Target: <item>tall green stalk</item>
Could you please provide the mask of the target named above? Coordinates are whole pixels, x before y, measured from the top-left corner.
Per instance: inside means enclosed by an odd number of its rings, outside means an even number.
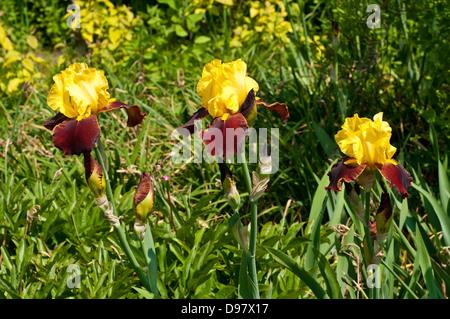
[[[257,201],[251,201],[251,207],[250,211],[251,215],[251,224],[249,244],[249,248],[250,256],[247,258],[248,262],[249,275],[254,284],[256,288],[256,292],[255,294],[259,300],[259,292],[257,275],[256,266],[256,253],[257,231],[257,212],[258,214],[257,205]],[[252,192],[252,185],[250,173],[247,165],[245,157],[245,153],[242,151],[239,155],[242,165],[244,173],[244,177],[249,196],[250,201],[250,195]]]
[[[371,235],[370,232],[370,202],[371,196],[370,190],[362,192],[365,205],[365,209],[364,238],[364,244],[365,242],[364,248],[366,252],[365,264],[367,268],[372,262],[374,250],[373,248]],[[369,288],[369,297],[374,299],[376,292],[376,288]]]
[[[137,275],[142,283],[148,291],[152,292],[152,288],[150,284],[149,280],[139,265],[130,247],[125,233],[120,223],[117,223],[114,227],[115,232],[119,240],[121,246],[124,251]],[[95,153],[102,168],[105,177],[106,187],[106,193],[108,200],[111,204],[113,209],[113,214],[117,217],[117,211],[112,190],[111,187],[109,177],[105,163],[106,163],[106,158],[103,157],[99,147],[98,146],[98,140],[94,147]]]

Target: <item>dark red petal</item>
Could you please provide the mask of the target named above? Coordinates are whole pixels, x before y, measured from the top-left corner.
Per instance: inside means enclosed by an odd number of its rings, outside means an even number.
[[[258,106],[260,105],[265,107],[271,111],[277,113],[281,116],[283,120],[283,124],[286,124],[289,117],[290,116],[288,108],[286,104],[277,102],[270,104],[266,102],[258,100],[257,99],[256,104]]]
[[[195,122],[204,118],[209,115],[209,114],[206,108],[202,107],[194,113],[188,120],[185,124],[177,128],[180,134],[184,135],[185,131],[185,130],[182,129],[187,129],[191,135],[192,134],[194,133],[194,126]]]
[[[54,116],[54,117],[47,121],[43,122],[44,127],[48,129],[49,130],[53,130],[55,126],[69,119],[68,117],[63,114],[59,112]]]
[[[65,155],[79,155],[85,153],[90,153],[100,133],[100,129],[98,125],[97,118],[94,114],[89,117],[81,120],[80,122],[73,119],[65,121],[54,128],[53,135],[53,142],[56,147],[63,151]]]
[[[141,124],[146,115],[145,113],[141,112],[140,108],[136,105],[132,106],[130,106],[122,102],[116,101],[107,104],[106,107],[100,110],[99,113],[103,112],[107,112],[115,110],[122,108],[126,108],[125,109],[128,115],[127,126],[129,127],[133,127],[139,124]]]
[[[358,177],[362,173],[366,167],[366,164],[362,164],[360,165],[356,163],[348,164],[343,164],[350,158],[342,158],[333,166],[328,174],[330,181],[329,187],[325,187],[326,191],[331,189],[335,191],[336,193],[342,189],[342,184],[345,180],[345,182],[354,182]]]
[[[215,118],[211,123],[206,131],[202,132],[202,138],[206,146],[207,151],[213,156],[220,155],[224,157],[234,154],[239,154],[242,150],[244,144],[245,138],[248,134],[248,126],[245,118],[241,113],[237,113],[229,116],[224,122],[221,118]],[[217,138],[222,137],[222,141],[215,141],[217,135]],[[227,143],[227,136],[230,141],[231,142]]]
[[[390,182],[390,189],[394,185],[402,197],[402,200],[410,195],[407,191],[410,186],[413,179],[409,173],[399,164],[395,165],[390,163],[386,163],[382,165],[377,165],[377,167],[380,172],[385,179]]]

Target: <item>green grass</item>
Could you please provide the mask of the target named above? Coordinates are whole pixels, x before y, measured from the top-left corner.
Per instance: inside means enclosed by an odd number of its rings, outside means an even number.
[[[136,275],[116,236],[95,205],[85,182],[83,158],[65,156],[53,146],[50,133],[41,124],[55,114],[47,105],[46,98],[54,75],[73,62],[86,62],[91,66],[105,71],[112,96],[131,105],[137,104],[148,115],[140,127],[126,128],[126,112],[102,113],[99,117],[112,191],[125,233],[139,265],[143,268],[149,263],[134,233],[133,194],[143,170],[150,172],[157,184],[157,204],[150,220],[156,257],[157,287],[162,298],[238,298],[243,252],[227,224],[233,214],[220,185],[220,173],[216,165],[191,163],[173,164],[169,155],[177,141],[171,139],[172,130],[186,121],[200,103],[196,88],[203,66],[214,58],[229,61],[240,58],[247,62],[249,74],[260,84],[259,96],[266,101],[287,102],[291,116],[284,127],[276,114],[260,108],[255,127],[278,127],[280,131],[280,170],[271,177],[268,190],[258,202],[258,229],[255,258],[260,298],[360,298],[415,299],[448,297],[450,282],[449,256],[450,230],[448,147],[449,143],[449,60],[444,58],[449,50],[447,20],[449,8],[444,1],[396,1],[382,2],[381,29],[371,30],[365,25],[367,1],[358,6],[352,1],[313,1],[297,6],[296,1],[278,1],[286,6],[286,19],[292,26],[289,43],[284,43],[265,28],[253,34],[239,48],[231,45],[237,27],[246,24],[250,30],[256,26],[257,20],[248,21],[250,3],[245,1],[229,7],[216,2],[197,18],[193,7],[182,1],[147,1],[112,1],[117,5],[128,4],[135,16],[135,25],[128,28],[132,36],[116,49],[86,47],[85,41],[67,28],[63,17],[66,12],[58,1],[24,1],[22,6],[14,6],[14,1],[1,1],[1,23],[18,52],[43,58],[44,63],[34,63],[39,75],[33,76],[29,86],[10,95],[0,90],[0,298],[153,298]],[[394,210],[393,226],[384,248],[384,256],[379,267],[382,284],[380,290],[367,287],[367,261],[361,246],[364,229],[343,193],[325,192],[330,165],[342,155],[333,139],[345,118],[354,114],[371,118],[381,110],[393,129],[391,144],[398,148],[395,157],[414,178],[409,197],[405,201],[381,179],[376,183],[372,192],[374,210],[384,187],[389,191]],[[241,197],[240,223],[249,230],[251,217],[244,171],[240,165],[233,163],[232,168]],[[67,266],[77,264],[81,274],[79,288],[69,288]],[[20,75],[21,63],[1,68],[1,81]],[[27,47],[26,37],[32,34],[39,40],[38,49]],[[333,42],[332,20],[339,24],[339,42]],[[0,46],[0,64],[4,64],[5,48]],[[107,35],[98,35],[98,43],[109,40]],[[162,175],[170,176],[171,183],[162,183]],[[57,64],[59,56],[65,56],[65,63]],[[256,170],[256,164],[249,164],[250,171]],[[55,49],[55,45],[64,42],[63,48]]]

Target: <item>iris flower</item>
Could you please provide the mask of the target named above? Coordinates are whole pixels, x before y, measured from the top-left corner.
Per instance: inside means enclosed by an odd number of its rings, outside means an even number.
[[[392,130],[389,124],[382,119],[383,113],[381,112],[374,116],[373,121],[367,118],[359,118],[358,113],[351,118],[346,118],[341,130],[336,134],[335,139],[342,152],[347,156],[339,160],[332,168],[328,174],[330,178],[330,183],[326,190],[332,189],[336,192],[341,190],[343,181],[348,182],[352,182],[357,181],[361,184],[369,184],[374,178],[377,169],[385,179],[390,182],[390,187],[395,186],[402,198],[410,196],[407,191],[411,184],[412,178],[408,172],[396,161],[391,157],[396,153],[396,148],[390,145],[391,132]]]
[[[214,118],[206,131],[202,131],[202,138],[206,145],[207,150],[213,155],[222,155],[225,157],[232,154],[238,154],[237,146],[241,144],[248,133],[248,128],[252,126],[256,120],[257,110],[256,106],[263,106],[274,112],[278,113],[283,119],[283,124],[285,124],[289,116],[287,105],[278,102],[271,104],[262,101],[255,96],[260,87],[257,82],[247,75],[247,64],[240,59],[223,64],[220,60],[216,59],[206,65],[203,69],[202,76],[197,85],[197,93],[201,98],[201,106],[188,120],[184,125],[178,128],[181,135],[187,130],[190,135],[194,133],[194,123],[210,115]],[[223,142],[223,148],[217,147],[211,137],[209,129],[218,129],[222,132]],[[233,145],[226,145],[226,136],[227,128],[233,129],[235,135]]]
[[[124,103],[110,99],[110,95],[108,92],[108,82],[103,73],[93,68],[88,67],[86,63],[75,63],[53,77],[54,83],[48,95],[47,100],[49,107],[59,112],[52,118],[42,124],[48,129],[53,131],[53,142],[55,146],[63,151],[65,155],[78,155],[90,153],[100,133],[100,129],[98,125],[97,116],[99,113],[106,112],[123,108],[127,111],[128,117],[127,126],[132,127],[141,123],[146,114],[142,113],[138,106],[129,106]]]

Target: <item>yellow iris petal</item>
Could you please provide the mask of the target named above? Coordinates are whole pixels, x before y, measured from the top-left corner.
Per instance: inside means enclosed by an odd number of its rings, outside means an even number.
[[[336,134],[335,139],[342,152],[348,156],[355,159],[358,164],[366,163],[370,168],[377,164],[383,164],[387,162],[391,162],[391,158],[396,153],[396,148],[389,144],[392,130],[388,123],[382,120],[382,111],[374,116],[373,121],[367,118],[359,118],[357,113],[351,118],[347,118],[342,126],[342,129]]]
[[[245,79],[245,83],[246,91],[248,92],[253,89],[255,93],[259,90],[259,86],[257,82],[253,79],[252,78],[247,76]]]
[[[53,77],[55,84],[51,88],[49,93],[47,97],[47,102],[48,106],[54,110],[59,111],[68,117],[72,118],[78,115],[71,104],[69,94],[64,85],[64,79],[62,74],[58,74]]]
[[[229,115],[237,113],[252,88],[255,92],[259,89],[258,83],[246,75],[247,67],[246,63],[239,59],[235,61],[222,64],[220,60],[216,59],[205,65],[202,73],[202,77],[199,81],[197,87],[197,93],[202,97],[202,106],[208,110],[209,114],[215,117],[227,118]]]
[[[48,95],[47,100],[48,105],[53,109],[58,111],[71,118],[75,117],[79,120],[88,117],[92,114],[96,114],[109,103],[110,97],[108,91],[108,83],[103,73],[93,68],[89,68],[86,63],[75,63],[70,66],[59,74],[54,76],[55,83],[52,87]]]

